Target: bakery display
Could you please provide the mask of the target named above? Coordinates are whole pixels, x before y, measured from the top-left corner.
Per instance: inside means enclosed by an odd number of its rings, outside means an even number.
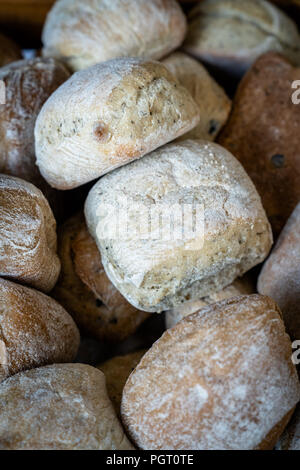
[[[0,278],[0,381],[21,371],[53,363],[70,362],[75,359],[79,345],[79,333],[74,322],[68,313],[56,302],[51,298],[42,293],[30,288],[22,286]]]
[[[221,450],[272,449],[287,424],[300,397],[300,386],[296,370],[291,360],[291,342],[286,333],[277,305],[266,296],[243,296],[213,304],[184,319],[162,336],[144,356],[126,383],[123,393],[121,410],[123,422],[131,439],[140,449],[159,450],[203,450],[212,449]]]
[[[50,366],[44,367],[20,373],[0,384],[0,450],[132,450],[132,446],[126,437],[120,423],[117,418],[106,391],[104,375],[98,370],[88,365],[76,364],[57,364]]]

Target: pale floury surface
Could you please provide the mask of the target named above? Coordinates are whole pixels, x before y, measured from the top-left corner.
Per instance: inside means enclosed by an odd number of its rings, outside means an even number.
[[[199,108],[186,88],[180,85],[164,65],[154,61],[146,61],[132,58],[113,60],[76,73],[51,96],[43,107],[36,123],[35,134],[37,163],[42,174],[50,185],[58,189],[70,189],[88,182],[114,169],[143,156],[151,151],[184,134],[196,126],[199,121]]]
[[[126,437],[120,423],[117,418],[106,391],[104,375],[98,370],[88,365],[76,364],[54,364],[56,365],[41,368],[21,373],[7,380],[0,385],[0,449],[7,450],[134,450],[132,446]]]
[[[214,449],[219,450],[272,449],[287,424],[293,410],[300,398],[300,386],[296,370],[291,360],[292,348],[277,306],[270,298],[253,295],[240,297],[216,303],[186,318],[165,333],[143,357],[141,361],[126,383],[123,394],[121,411],[123,422],[131,438],[137,446],[143,449],[204,450]]]
[[[58,0],[47,17],[43,33],[44,55],[58,58],[63,61],[74,71],[82,69],[98,63],[119,57],[139,57],[153,59],[159,59],[165,56],[173,50],[180,46],[185,36],[186,30],[186,19],[176,0]]]
[[[169,144],[141,159],[111,173],[100,179],[90,192],[85,205],[85,213],[88,227],[101,252],[103,265],[109,278],[126,299],[139,309],[152,312],[167,310],[179,305],[183,302],[208,295],[223,288],[266,258],[272,243],[271,230],[259,197],[253,184],[238,161],[228,152],[217,144],[200,141],[187,140],[183,142]],[[118,205],[118,227],[127,227],[126,234],[114,237],[105,230],[114,227],[113,215]],[[184,226],[177,209],[187,211]],[[192,212],[196,224],[187,215]],[[158,211],[163,211],[162,220],[157,215]],[[178,216],[171,218],[176,211]],[[126,205],[121,203],[126,198]]]

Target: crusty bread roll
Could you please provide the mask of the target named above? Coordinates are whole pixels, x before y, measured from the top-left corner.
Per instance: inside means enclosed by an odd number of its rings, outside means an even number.
[[[175,52],[163,61],[164,64],[177,79],[181,85],[185,86],[189,91],[197,104],[199,108],[201,117],[200,122],[193,130],[181,137],[181,139],[192,138],[213,141],[227,120],[231,109],[231,101],[227,96],[225,92],[209,74],[202,64],[183,53],[179,52]]]
[[[146,350],[140,350],[124,355],[120,356],[116,356],[98,366],[98,367],[104,374],[106,379],[106,383],[108,395],[114,407],[117,414],[120,415],[120,409],[123,389],[128,378],[140,361],[144,354],[145,354]]]
[[[57,245],[56,228],[56,223],[49,205],[41,191],[31,184],[18,178],[0,174],[0,275],[29,285],[39,290],[49,292],[54,286],[59,275],[60,267],[60,262],[56,252]]]
[[[0,381],[23,370],[59,362],[69,362],[74,360],[79,346],[79,332],[74,322],[67,312],[53,299],[33,289],[16,284],[0,278]]]
[[[269,224],[254,185],[236,159],[222,147],[210,142],[187,140],[180,143],[169,144],[141,159],[111,173],[100,179],[90,192],[85,205],[85,214],[89,230],[97,243],[107,275],[123,296],[137,308],[151,312],[157,312],[170,309],[187,300],[194,300],[220,290],[266,258],[272,243],[272,237]],[[113,234],[115,225],[119,232]]]
[[[123,422],[133,442],[141,449],[160,450],[223,450],[272,449],[287,423],[300,397],[300,387],[295,366],[291,360],[292,348],[277,306],[271,299],[257,295],[238,297],[211,305],[194,314],[187,317],[165,333],[144,356],[126,383],[123,394],[121,410]]]
[[[232,284],[217,292],[215,292],[205,297],[192,301],[188,301],[181,305],[173,309],[166,312],[165,320],[167,328],[171,328],[180,321],[187,316],[192,314],[209,305],[223,300],[242,295],[255,294],[255,287],[251,281],[249,276],[246,275],[241,278],[236,279]]]
[[[290,422],[282,435],[279,440],[276,446],[276,450],[300,450],[300,407],[299,404]]]
[[[120,342],[135,332],[138,327],[149,316],[144,312],[139,311],[129,304],[125,299],[115,288],[107,277],[103,268],[99,251],[93,239],[88,233],[83,215],[79,214],[71,218],[58,230],[58,252],[62,265],[61,273],[57,284],[52,294],[67,310],[74,318],[79,327],[97,339],[115,342]]]
[[[283,314],[283,318],[289,335],[294,339],[300,339],[300,201],[296,208],[288,221],[279,238],[270,256],[264,265],[259,277],[258,284],[258,291],[262,294],[272,297],[278,304]]]
[[[4,66],[12,62],[20,60],[22,57],[21,49],[18,47],[16,43],[7,37],[1,34],[0,35],[0,67]]]
[[[274,5],[264,0],[204,0],[191,11],[189,18],[189,31],[183,47],[185,51],[210,64],[233,74],[242,75],[260,55],[269,51],[274,51],[282,53],[296,64],[300,64],[300,38],[296,24],[284,13]]]
[[[254,183],[260,195],[275,236],[277,237],[296,205],[300,200],[300,162],[298,129],[300,125],[300,106],[292,102],[294,91],[292,87],[293,80],[298,80],[300,75],[300,68],[294,68],[288,61],[278,54],[269,53],[259,58],[241,82],[233,102],[233,110],[227,123],[218,138],[218,142],[225,147],[238,158]]]
[[[107,395],[104,375],[97,369],[87,365],[79,364],[57,364],[40,368],[17,374],[3,382],[0,386],[0,449],[5,450],[133,450],[132,446],[126,437]]]
[[[54,187],[61,189],[71,189],[94,179],[143,155],[191,130],[199,121],[199,109],[186,88],[180,86],[164,65],[158,62],[129,59],[118,59],[101,64],[75,74],[50,97],[43,107],[37,121],[35,130],[37,163],[43,176]]]
[[[62,60],[74,71],[86,68],[101,62],[120,57],[138,57],[154,59],[159,59],[165,56],[180,45],[185,37],[186,29],[186,19],[176,0],[86,0],[58,0],[47,17],[43,33],[44,55],[58,58]]]

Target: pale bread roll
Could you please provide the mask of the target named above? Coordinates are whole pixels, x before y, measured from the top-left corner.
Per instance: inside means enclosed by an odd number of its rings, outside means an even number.
[[[56,364],[17,374],[8,379],[0,385],[0,449],[5,450],[134,450],[132,446],[126,437],[120,423],[117,418],[106,391],[104,375],[97,369],[87,365],[79,364]]]
[[[41,191],[29,183],[17,178],[0,174],[0,276],[15,280],[43,291],[48,292],[54,287],[60,272],[60,262],[56,252],[57,247],[56,224],[53,214],[47,201]]]
[[[300,38],[296,24],[283,12],[270,2],[263,0],[202,0],[189,14],[189,31],[182,49],[192,55],[218,68],[237,75],[242,75],[260,55],[269,51],[280,52],[296,64],[300,64]]]
[[[200,122],[194,129],[179,139],[186,139],[188,138],[214,141],[221,129],[227,121],[231,108],[231,101],[227,96],[224,90],[218,84],[208,72],[202,64],[185,54],[180,52],[175,52],[163,61],[163,63],[177,79],[181,85],[185,86],[189,91],[197,104],[199,108],[201,117]]]
[[[186,318],[165,333],[144,356],[126,383],[123,393],[121,410],[123,422],[132,441],[141,449],[160,450],[223,450],[272,449],[286,425],[300,397],[300,386],[296,370],[291,360],[292,348],[277,306],[271,299],[257,295],[238,297],[213,304]]]
[[[90,192],[85,205],[85,214],[89,231],[94,238],[102,255],[102,262],[109,278],[125,298],[137,308],[151,312],[168,310],[186,301],[205,296],[220,290],[266,258],[272,243],[271,230],[259,197],[253,184],[238,161],[227,151],[218,145],[210,142],[188,140],[183,142],[169,144],[141,159],[111,173],[100,179]],[[182,211],[187,215],[187,221],[182,224]]]
[[[185,317],[194,313],[209,305],[223,300],[242,295],[246,295],[255,293],[255,288],[253,284],[247,276],[246,274],[243,278],[236,279],[232,284],[217,292],[215,292],[205,297],[192,301],[188,301],[181,305],[173,309],[166,312],[165,320],[167,328],[171,328]]]
[[[58,0],[48,15],[45,25],[42,38],[44,46],[43,52],[45,56],[56,57],[65,62],[69,68],[75,71],[112,59],[120,57],[139,57],[153,59],[159,59],[165,56],[173,50],[180,46],[185,36],[186,30],[186,19],[177,2],[172,0]]]
[[[53,299],[33,289],[0,279],[0,381],[23,370],[59,362],[70,362],[75,359],[79,345],[79,332],[74,322],[68,313]]]
[[[9,38],[1,34],[0,35],[0,67],[4,66],[12,62],[20,60],[22,58],[22,54],[21,50],[17,44]]]
[[[156,148],[186,133],[199,123],[199,110],[188,91],[177,82],[164,65],[157,62],[130,58],[115,60],[100,64],[75,74],[50,97],[43,107],[36,123],[35,131],[37,163],[44,178],[54,187],[61,189],[72,189],[145,155]]]

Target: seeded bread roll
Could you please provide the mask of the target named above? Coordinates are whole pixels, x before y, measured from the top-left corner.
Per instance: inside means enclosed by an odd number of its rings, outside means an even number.
[[[180,46],[185,36],[186,30],[186,19],[176,0],[84,0],[58,0],[47,17],[43,33],[44,55],[61,59],[74,71],[86,68],[101,62],[120,57],[139,57],[151,59],[159,59],[165,56],[173,50]]]
[[[262,294],[272,297],[278,304],[283,314],[283,318],[289,335],[294,339],[300,340],[300,202],[289,219],[278,240],[270,256],[264,265],[258,280],[258,291]]]
[[[223,300],[242,295],[251,294],[255,293],[255,288],[249,277],[246,275],[242,278],[236,279],[232,284],[226,287],[220,291],[211,294],[205,297],[192,301],[188,301],[181,305],[173,309],[166,312],[166,327],[171,328],[185,317],[194,313],[209,305]]]
[[[12,40],[1,34],[0,35],[0,67],[4,66],[12,62],[20,60],[22,57],[21,49]]]
[[[231,109],[231,101],[227,96],[225,92],[210,75],[206,70],[199,62],[180,52],[175,52],[163,61],[164,64],[177,79],[181,85],[185,86],[191,94],[199,108],[201,117],[200,122],[193,130],[181,137],[180,139],[195,138],[213,141],[227,120]]]
[[[57,246],[56,223],[49,205],[41,191],[31,184],[20,179],[0,174],[0,276],[6,277],[28,285],[48,293],[54,286],[60,273],[60,262],[56,252]]]
[[[270,298],[254,295],[238,297],[211,305],[194,314],[187,317],[165,333],[144,356],[128,380],[124,388],[121,409],[122,419],[132,441],[141,449],[160,450],[221,450],[272,449],[286,425],[300,397],[300,387],[295,366],[291,360],[292,348],[277,306]]]
[[[97,369],[87,365],[79,364],[56,364],[18,374],[8,379],[0,385],[0,449],[5,450],[134,450],[132,446],[126,437],[120,423],[117,418],[106,391],[104,375]]]
[[[199,121],[199,110],[188,91],[177,82],[164,65],[153,61],[147,61],[132,59],[118,59],[101,64],[75,74],[50,97],[43,107],[37,121],[35,131],[37,163],[44,178],[54,187],[61,189],[70,189],[79,186],[131,161],[141,157],[158,147],[178,137],[192,129]]]
[[[103,265],[109,278],[125,298],[137,308],[151,312],[158,312],[171,309],[187,300],[195,300],[220,290],[266,258],[272,243],[271,231],[259,197],[252,182],[236,159],[222,147],[209,142],[188,140],[180,143],[169,144],[143,158],[109,174],[99,180],[90,192],[85,205],[85,214],[89,230],[96,242],[101,253]]]
[[[75,359],[79,345],[79,332],[74,322],[67,312],[53,299],[35,290],[5,280],[0,278],[0,382],[9,376],[24,370],[58,362],[70,362]]]
[[[300,38],[296,24],[284,13],[274,5],[264,0],[204,0],[191,11],[189,18],[189,31],[183,49],[192,55],[208,63],[232,74],[239,75],[243,74],[260,55],[269,51],[280,52],[296,64],[300,64]]]
[[[120,342],[135,332],[141,323],[147,318],[147,314],[136,309],[126,301],[124,297],[118,292],[106,276],[101,260],[101,256],[95,242],[87,230],[83,215],[79,214],[68,220],[60,229],[58,233],[58,251],[62,265],[61,274],[52,295],[61,303],[74,318],[79,327],[95,338],[101,341]]]

